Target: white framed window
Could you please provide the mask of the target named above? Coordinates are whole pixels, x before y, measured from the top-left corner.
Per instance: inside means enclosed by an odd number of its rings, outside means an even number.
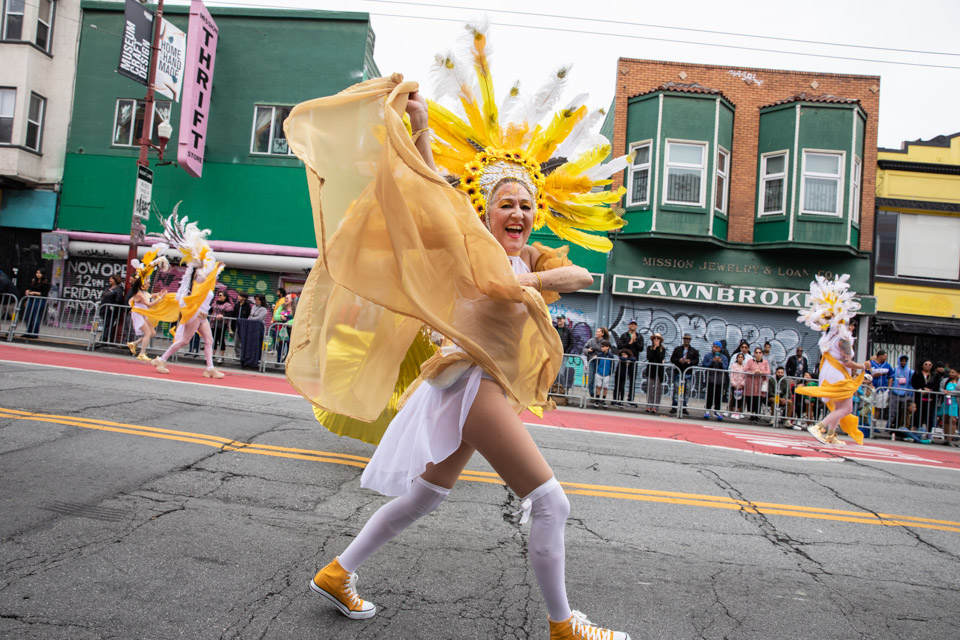
[[[54,0],[38,0],[38,18],[35,41],[36,45],[44,51],[49,52],[51,44],[51,37],[55,5]]]
[[[2,29],[3,27],[2,40],[21,40],[22,36],[24,13],[24,0],[5,0],[4,5]]]
[[[913,277],[957,281],[960,277],[960,219],[951,216],[933,215],[923,215],[900,213],[896,249],[896,275],[900,277]]]
[[[788,151],[783,151],[761,154],[759,216],[785,214],[786,179],[788,163]]]
[[[34,93],[31,93],[27,119],[25,146],[33,151],[40,152],[44,125],[46,99]]]
[[[854,155],[853,178],[853,191],[851,199],[851,204],[852,208],[851,215],[851,220],[855,223],[860,223],[861,190],[862,170],[862,161],[858,156]]]
[[[801,213],[809,214],[841,216],[843,186],[843,172],[844,156],[842,152],[817,151],[803,150],[801,205]]]
[[[705,174],[705,164],[707,144],[699,142],[677,141],[666,140],[666,187],[663,200],[665,204],[674,204],[703,207],[705,191],[703,187]]]
[[[253,129],[250,152],[252,154],[287,155],[291,154],[283,128],[283,122],[292,110],[293,106],[256,105],[254,111]]]
[[[715,209],[725,214],[727,213],[729,182],[729,166],[730,156],[729,152],[721,147],[718,147],[716,166],[716,172]]]
[[[142,134],[146,110],[146,104],[144,100],[124,99],[118,99],[116,103],[112,142],[113,146],[138,146]],[[159,144],[158,129],[161,119],[169,121],[171,113],[171,103],[167,101],[155,101],[153,111],[150,115],[148,125],[152,133],[151,140],[152,144]]]
[[[650,170],[651,141],[646,141],[632,144],[630,149],[634,156],[633,162],[629,168],[628,183],[628,206],[644,205],[649,204]]]
[[[0,144],[11,144],[12,142],[16,95],[16,88],[0,88]]]

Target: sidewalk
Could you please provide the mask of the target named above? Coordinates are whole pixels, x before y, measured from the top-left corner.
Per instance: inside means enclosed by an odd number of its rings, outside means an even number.
[[[520,416],[528,425],[676,441],[695,445],[737,450],[750,453],[787,456],[811,460],[830,461],[854,460],[891,462],[960,470],[960,451],[945,446],[912,444],[885,440],[866,440],[862,447],[845,438],[845,447],[822,445],[804,431],[795,431],[762,426],[706,421],[693,417],[680,420],[672,417],[624,413],[598,409],[564,407],[548,413],[541,419],[526,411]],[[170,375],[158,374],[153,366],[123,354],[93,353],[66,348],[0,343],[0,362],[31,364],[204,385],[300,397],[281,374],[240,371],[230,368],[222,369],[227,377],[217,380],[202,377],[203,364],[168,364]]]

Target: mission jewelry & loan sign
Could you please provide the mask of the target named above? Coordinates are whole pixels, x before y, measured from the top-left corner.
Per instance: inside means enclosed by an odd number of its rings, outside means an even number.
[[[761,307],[772,309],[800,309],[807,306],[809,291],[745,285],[720,284],[673,280],[649,277],[614,275],[612,289],[614,295],[657,298],[712,304]],[[876,310],[876,298],[872,296],[864,296],[856,299],[862,304],[862,314],[873,314]]]

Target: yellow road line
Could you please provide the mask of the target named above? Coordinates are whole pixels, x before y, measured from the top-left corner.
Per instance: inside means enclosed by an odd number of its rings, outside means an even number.
[[[618,499],[746,511],[757,514],[786,516],[886,526],[906,526],[956,532],[960,532],[960,522],[891,514],[863,512],[740,500],[728,497],[569,482],[561,482],[567,494]],[[240,442],[232,439],[211,435],[78,417],[35,413],[0,407],[0,418],[34,421],[66,425],[109,432],[128,434],[204,445],[228,451],[345,465],[364,468],[370,458],[341,453]],[[494,472],[464,470],[460,480],[503,485],[503,481]]]

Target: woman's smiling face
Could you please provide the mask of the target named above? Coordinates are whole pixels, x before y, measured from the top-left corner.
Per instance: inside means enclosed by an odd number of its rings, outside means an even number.
[[[532,230],[535,208],[535,203],[527,188],[516,182],[509,181],[503,183],[494,190],[488,202],[488,227],[495,238],[504,248],[508,255],[518,255],[527,241]]]

